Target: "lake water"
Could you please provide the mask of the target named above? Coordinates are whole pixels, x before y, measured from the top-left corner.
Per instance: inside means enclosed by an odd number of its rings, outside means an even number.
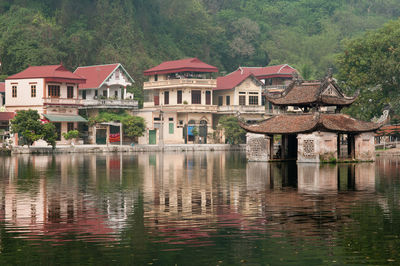
[[[243,265],[400,264],[400,158],[379,157],[376,163],[327,165],[286,163],[247,163],[243,153],[206,152],[182,153],[102,154],[79,154],[48,156],[17,156],[0,158],[0,264],[31,265],[39,264],[154,265]]]

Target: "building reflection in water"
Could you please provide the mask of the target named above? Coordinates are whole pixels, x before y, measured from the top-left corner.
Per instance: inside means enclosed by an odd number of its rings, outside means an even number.
[[[202,245],[213,245],[212,237],[220,228],[234,228],[246,235],[252,232],[275,232],[270,236],[279,236],[283,231],[294,234],[314,234],[331,236],[331,226],[337,226],[336,222],[346,218],[336,210],[362,197],[368,197],[375,192],[375,164],[340,164],[336,165],[268,163],[247,162],[241,153],[210,152],[188,153],[174,153],[112,154],[105,155],[91,154],[85,155],[27,156],[5,157],[0,163],[0,190],[1,200],[0,219],[5,222],[8,229],[20,232],[28,238],[52,238],[63,242],[69,234],[77,235],[84,241],[120,241],[122,231],[135,224],[130,222],[138,212],[135,208],[142,210],[140,222],[154,237],[153,241],[197,246]],[[364,192],[360,194],[352,193],[358,191]]]

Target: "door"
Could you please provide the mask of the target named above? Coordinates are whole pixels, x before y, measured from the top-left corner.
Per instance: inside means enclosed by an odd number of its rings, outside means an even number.
[[[96,144],[106,144],[107,132],[107,130],[105,129],[96,129]]]
[[[156,144],[156,130],[149,130],[149,144]]]
[[[199,131],[200,143],[205,144],[207,143],[207,132],[208,130],[207,125],[207,121],[203,120],[200,121]]]

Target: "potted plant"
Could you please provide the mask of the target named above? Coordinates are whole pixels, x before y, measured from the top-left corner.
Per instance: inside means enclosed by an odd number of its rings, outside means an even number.
[[[79,136],[79,131],[77,130],[73,130],[63,133],[62,134],[65,140],[66,139],[70,145],[71,144],[73,143],[72,140],[76,140]]]

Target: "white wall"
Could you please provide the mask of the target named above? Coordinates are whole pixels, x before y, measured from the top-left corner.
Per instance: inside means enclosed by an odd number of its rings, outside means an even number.
[[[5,87],[6,107],[13,107],[13,108],[21,106],[27,106],[25,107],[34,106],[42,106],[43,104],[44,80],[45,79],[20,79],[16,80],[5,80]],[[36,85],[36,97],[32,98],[31,95],[31,85]],[[12,86],[17,86],[17,97],[15,98],[12,97]],[[46,89],[46,95],[47,93],[47,87]]]

